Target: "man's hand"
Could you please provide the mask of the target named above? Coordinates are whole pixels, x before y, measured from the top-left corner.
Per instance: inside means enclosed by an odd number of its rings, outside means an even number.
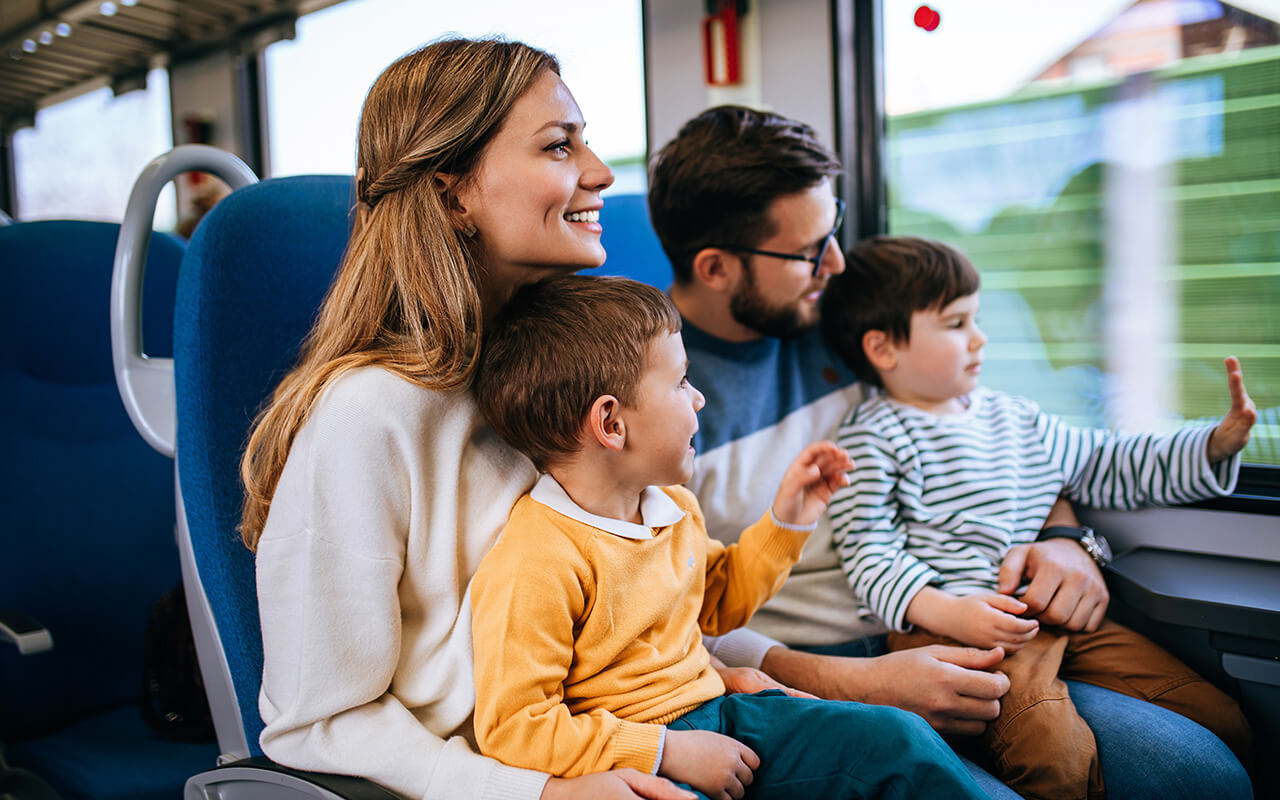
[[[781,647],[771,648],[765,655],[763,668],[780,681],[810,691],[823,698],[893,706],[919,714],[940,733],[978,736],[999,713],[999,700],[1009,689],[1009,680],[1003,673],[983,671],[994,667],[1005,657],[1002,649],[985,650],[937,645],[931,645],[872,658],[851,658],[810,654]]]
[[[753,772],[760,764],[758,756],[747,746],[730,737],[712,731],[667,729],[659,774],[678,782],[690,785],[714,800],[741,800],[753,778]]]
[[[547,781],[540,796],[541,800],[696,800],[696,794],[680,788],[664,778],[645,774],[633,769],[619,769],[606,772],[590,774],[570,779],[552,778]]]
[[[1251,429],[1256,422],[1258,417],[1255,403],[1249,396],[1245,387],[1239,360],[1234,357],[1227,357],[1224,362],[1226,367],[1231,406],[1229,411],[1211,435],[1207,445],[1207,460],[1212,464],[1233,456],[1242,450],[1249,440]]]
[[[844,450],[832,442],[822,441],[807,445],[785,471],[772,506],[772,512],[779,521],[796,526],[812,525],[823,513],[835,492],[849,482],[846,472],[854,466]]]
[[[1092,632],[1101,624],[1109,602],[1109,594],[1098,567],[1077,541],[1057,538],[1011,547],[1001,565],[997,588],[998,593],[1010,595],[1021,585],[1024,577],[1030,580],[1029,588],[1020,598],[1027,607],[1027,616],[1034,617],[1044,624],[1061,626],[1069,630]]]
[[[906,619],[913,624],[922,626],[932,632],[974,647],[988,648],[1001,647],[1007,655],[1019,650],[1037,634],[1040,625],[1034,620],[1019,618],[1028,609],[1024,603],[1010,596],[993,593],[982,593],[964,596],[955,596],[932,587],[925,587],[913,598],[906,612]]]

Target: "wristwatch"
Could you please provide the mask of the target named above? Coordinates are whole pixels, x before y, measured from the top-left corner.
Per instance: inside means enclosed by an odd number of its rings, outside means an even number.
[[[1087,526],[1075,526],[1057,525],[1044,528],[1039,535],[1038,540],[1045,540],[1053,538],[1067,538],[1077,541],[1090,557],[1101,567],[1106,567],[1112,560],[1112,551],[1106,539]]]

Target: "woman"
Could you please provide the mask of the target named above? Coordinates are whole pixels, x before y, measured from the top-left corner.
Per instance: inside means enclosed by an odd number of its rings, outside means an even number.
[[[283,380],[256,424],[241,468],[247,493],[241,532],[256,555],[265,662],[260,708],[266,726],[261,742],[266,755],[295,768],[361,775],[413,798],[681,798],[689,795],[657,777],[622,770],[563,782],[475,755],[469,744],[474,700],[468,581],[498,533],[512,504],[535,480],[534,468],[485,427],[467,389],[484,324],[522,283],[604,262],[597,212],[613,174],[584,144],[582,117],[551,56],[520,43],[456,40],[439,41],[395,61],[373,84],[361,115],[357,174],[358,218],[345,256],[296,368]]]

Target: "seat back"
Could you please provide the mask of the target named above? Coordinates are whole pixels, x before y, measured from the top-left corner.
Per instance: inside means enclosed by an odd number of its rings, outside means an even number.
[[[258,739],[263,727],[257,707],[263,660],[252,553],[242,544],[238,531],[244,493],[238,467],[253,419],[294,362],[346,246],[353,191],[350,176],[304,176],[269,180],[238,189],[214,207],[201,223],[189,245],[179,279],[174,340],[177,425],[176,455],[180,489],[179,530],[188,540],[202,596],[193,599],[193,625],[223,753],[231,756],[261,755]],[[196,616],[208,613],[208,631]]]
[[[665,290],[672,283],[672,269],[649,220],[646,196],[641,194],[607,195],[600,213],[600,220],[603,228],[602,243],[606,251],[606,263],[599,269],[589,274],[624,276]]]
[[[0,605],[24,613],[47,626],[55,642],[51,651],[21,657],[13,647],[0,645],[0,738],[28,737],[54,730],[94,713],[138,703],[143,669],[143,636],[152,605],[180,580],[174,536],[173,466],[138,437],[117,393],[112,364],[108,301],[118,225],[83,221],[41,221],[0,226],[0,271],[5,289],[0,299],[0,536]],[[177,269],[185,246],[173,236],[152,233],[143,294],[143,343],[150,354],[169,356]]]

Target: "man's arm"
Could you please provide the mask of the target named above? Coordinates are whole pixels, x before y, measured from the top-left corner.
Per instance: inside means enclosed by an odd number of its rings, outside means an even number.
[[[985,650],[937,645],[932,645],[871,658],[853,658],[812,654],[776,646],[765,653],[763,669],[781,682],[824,698],[893,706],[919,714],[938,731],[951,734],[978,735],[999,712],[999,700],[1009,689],[1009,680],[1003,673],[982,671],[995,667],[1004,657],[1002,649]]]

